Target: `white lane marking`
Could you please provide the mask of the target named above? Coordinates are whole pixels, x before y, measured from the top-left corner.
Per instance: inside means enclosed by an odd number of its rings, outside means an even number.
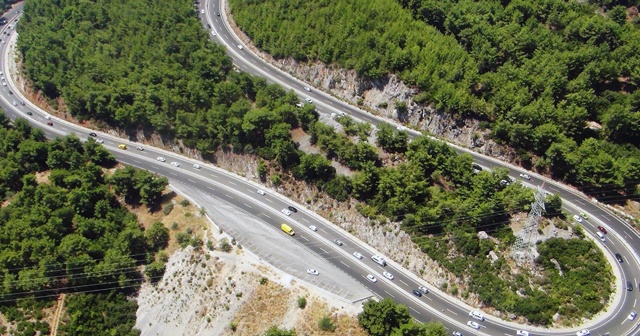
[[[301,235],[300,234],[300,238],[304,239],[304,240],[308,241],[310,240],[305,237]]]
[[[458,314],[451,310],[449,309],[445,309],[448,311],[452,313],[453,314],[458,315]]]
[[[173,172],[170,172],[168,173],[174,176],[179,176]]]
[[[387,291],[385,289],[384,292],[388,294],[390,296],[394,298],[396,297]]]
[[[226,181],[229,183],[233,185],[238,185],[234,182],[229,180],[230,181]]]
[[[327,231],[321,228],[318,230],[320,230],[325,233],[327,233]]]
[[[272,200],[267,198],[266,200],[269,202],[273,203],[273,201]]]
[[[132,160],[137,163],[141,163],[141,161],[136,160]]]
[[[188,178],[187,179],[187,180],[193,183],[196,183],[196,181],[192,179]]]
[[[251,208],[253,208],[251,206],[245,203],[243,203],[246,207]]]
[[[418,314],[420,315],[422,314],[415,309],[411,307],[409,307],[409,308]]]
[[[408,287],[409,285],[405,282],[399,279],[400,282],[404,284],[404,285]]]
[[[635,308],[636,307],[637,299],[635,299],[634,302],[633,307]]]
[[[612,241],[610,239],[609,242],[610,243],[614,245],[616,244]]]
[[[209,189],[215,191],[215,189],[209,186],[206,187]]]
[[[264,216],[268,218],[272,218],[266,214],[263,213]]]
[[[627,234],[626,233],[625,231],[625,236],[632,240],[634,238],[632,237]]]
[[[431,301],[433,301],[433,299],[432,299],[428,296],[424,295],[425,298]]]
[[[328,254],[328,252],[322,248],[320,248],[323,252]]]
[[[349,268],[351,268],[351,267],[344,263],[345,262],[340,261],[340,263]]]
[[[308,223],[310,222],[306,219],[304,218],[303,218],[300,219]]]
[[[233,199],[233,197],[227,194],[224,195],[227,197]]]

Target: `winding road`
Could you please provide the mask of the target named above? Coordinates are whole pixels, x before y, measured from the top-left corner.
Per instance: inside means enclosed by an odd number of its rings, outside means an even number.
[[[371,260],[370,256],[379,253],[336,226],[300,205],[270,190],[263,196],[256,191],[263,187],[256,183],[211,165],[196,161],[166,150],[145,146],[143,151],[135,150],[140,144],[96,131],[106,148],[121,162],[152,171],[167,177],[174,182],[196,187],[244,212],[250,213],[267,223],[279,228],[281,223],[288,222],[298,233],[291,238],[324,258],[381,297],[389,297],[408,306],[413,316],[419,321],[440,320],[450,331],[457,330],[467,335],[516,335],[516,329],[528,330],[531,335],[575,335],[578,329],[589,328],[592,335],[605,335],[618,336],[638,334],[638,319],[629,322],[626,317],[630,311],[636,309],[640,291],[638,284],[640,273],[640,235],[607,209],[593,202],[577,191],[544,177],[489,157],[455,146],[456,150],[472,154],[475,162],[487,168],[502,167],[509,169],[512,177],[525,172],[532,177],[526,184],[535,185],[544,184],[546,190],[562,197],[566,209],[572,213],[586,212],[591,218],[584,222],[585,231],[595,239],[596,226],[603,225],[609,232],[603,248],[620,278],[616,289],[619,296],[607,315],[599,317],[579,328],[554,330],[523,326],[489,316],[483,321],[479,321],[480,330],[473,329],[466,324],[471,318],[467,315],[472,308],[442,293],[412,273],[391,262],[383,268]],[[308,92],[303,88],[308,85],[271,66],[249,51],[231,30],[221,3],[217,0],[200,3],[198,14],[203,20],[203,25],[215,42],[225,45],[237,68],[295,91],[300,97],[312,99],[319,112],[325,114],[344,112],[359,120],[375,125],[383,122],[394,123],[353,107],[323,92],[315,90]],[[0,90],[0,105],[11,119],[25,118],[35,127],[41,128],[49,138],[71,134],[85,140],[90,130],[51,116],[24,98],[9,75],[9,57],[7,48],[15,39],[15,23],[22,8],[21,3],[5,14],[9,24],[1,27],[0,53],[2,57],[2,69],[7,85]],[[411,292],[419,286],[426,286],[432,292],[417,298]],[[281,209],[294,205],[299,211],[289,216],[282,214]],[[395,275],[394,280],[387,280],[382,275],[383,269]],[[634,290],[629,292],[622,286],[628,280],[633,282]],[[620,264],[613,258],[613,253],[620,253],[625,260]],[[367,273],[379,278],[374,284],[366,279]],[[362,260],[353,256],[354,251],[365,255]],[[345,242],[341,247],[333,243],[335,238]],[[180,162],[180,167],[171,166],[168,162]],[[120,144],[128,145],[128,150],[118,149]],[[319,230],[311,231],[309,225],[315,225]],[[408,130],[411,136],[417,136],[418,132]],[[160,156],[166,158],[166,162],[157,161]]]

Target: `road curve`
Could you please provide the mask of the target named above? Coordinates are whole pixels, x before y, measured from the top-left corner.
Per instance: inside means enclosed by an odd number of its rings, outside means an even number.
[[[201,164],[201,169],[191,168],[195,161],[167,151],[146,146],[144,151],[133,150],[137,144],[98,132],[105,145],[122,162],[155,172],[185,185],[195,185],[243,211],[254,214],[269,224],[278,227],[283,222],[291,223],[296,231],[305,233],[291,237],[321,255],[381,297],[392,297],[397,301],[407,305],[416,319],[423,321],[434,319],[441,320],[449,330],[459,330],[468,335],[515,335],[516,324],[489,318],[481,324],[481,329],[477,331],[466,326],[468,307],[436,291],[419,298],[412,296],[410,291],[422,285],[432,288],[413,274],[404,270],[393,263],[385,268],[396,276],[393,281],[388,281],[381,276],[382,268],[367,257],[377,252],[335,226],[297,204],[300,211],[287,218],[279,210],[294,203],[273,191],[262,197],[255,192],[259,185],[210,165]],[[275,70],[247,51],[238,49],[239,43],[222,20],[224,12],[219,10],[220,2],[206,2],[206,16],[216,33],[215,40],[227,45],[234,62],[240,69],[269,79],[315,100],[320,112],[343,111],[351,114],[362,120],[376,124],[384,121],[377,117],[366,114],[323,93],[301,91],[304,84]],[[581,208],[593,217],[605,221],[608,228],[628,240],[626,245],[623,239],[610,238],[614,250],[623,254],[627,262],[621,265],[616,263],[624,277],[639,275],[640,265],[637,261],[638,235],[615,216],[591,203],[580,194],[543,177],[528,173],[533,176],[531,183],[547,183],[548,190],[561,196],[569,205],[579,203]],[[90,130],[55,118],[53,127],[47,126],[45,117],[46,113],[24,99],[7,75],[7,85],[0,93],[0,103],[10,118],[25,117],[33,126],[43,129],[49,138],[75,132],[82,140]],[[623,296],[612,317],[590,327],[593,335],[609,333],[613,335],[633,335],[637,324],[624,321],[627,314],[636,304],[638,290]],[[516,175],[524,170],[472,152],[477,163],[488,167],[505,165]],[[523,328],[531,331],[533,335],[575,335],[575,330],[549,331],[536,328]],[[21,4],[5,15],[11,22],[0,30],[13,32],[8,26],[13,25],[16,14],[21,8]],[[7,73],[6,43],[0,45],[3,56],[2,71]],[[174,161],[183,163],[179,168],[156,160],[156,156],[164,156],[168,162]],[[365,275],[371,273],[379,279],[376,283],[367,282]],[[352,256],[355,251],[361,252],[366,258],[359,260]],[[333,239],[341,239],[345,244],[340,247],[332,243]],[[128,144],[129,150],[124,151],[117,148],[120,143]],[[12,104],[16,100],[26,101],[26,106]],[[307,227],[315,224],[319,230],[313,233]],[[624,251],[625,246],[632,246],[632,250]],[[280,79],[276,80],[269,73],[274,74]],[[29,110],[34,116],[25,115]]]

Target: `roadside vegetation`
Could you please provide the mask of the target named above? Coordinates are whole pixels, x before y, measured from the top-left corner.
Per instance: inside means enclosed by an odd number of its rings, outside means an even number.
[[[401,336],[405,335],[428,336],[443,336],[448,335],[447,329],[439,322],[420,323],[413,319],[405,305],[395,303],[392,298],[386,298],[379,302],[372,300],[366,302],[363,307],[363,312],[358,315],[358,319],[362,327],[367,331],[369,336]]]
[[[637,5],[637,1],[595,1],[581,2],[556,0],[540,1],[530,0],[501,2],[493,0],[344,0],[324,2],[230,0],[234,19],[256,46],[277,58],[290,57],[302,61],[319,61],[354,70],[366,78],[383,78],[394,72],[407,84],[421,89],[414,100],[462,118],[475,118],[491,129],[491,136],[499,142],[508,144],[519,152],[521,162],[543,172],[548,170],[557,178],[576,185],[608,202],[637,195],[640,178],[640,93],[637,89],[640,82],[640,17],[627,17],[627,7]]]
[[[113,156],[93,140],[82,143],[74,135],[46,142],[41,131],[30,127],[25,119],[17,119],[10,125],[4,114],[0,114],[0,191],[2,202],[0,210],[0,310],[14,328],[4,332],[16,335],[34,335],[37,331],[49,333],[49,325],[43,322],[43,308],[51,307],[59,293],[68,293],[67,311],[72,320],[59,330],[71,335],[135,335],[133,328],[137,305],[128,301],[125,296],[134,292],[144,278],[139,268],[152,261],[155,253],[163,244],[159,230],[145,232],[136,219],[118,200],[122,198],[133,207],[143,203],[153,206],[167,185],[167,179],[157,177],[146,171],[133,170],[137,178],[129,193],[137,197],[127,197],[116,190],[124,184],[105,171],[115,163]]]
[[[529,210],[533,192],[516,183],[503,183],[509,180],[506,170],[496,169],[492,172],[473,172],[471,156],[457,154],[443,143],[422,136],[409,142],[406,133],[384,126],[379,129],[375,145],[366,141],[372,130],[346,117],[339,117],[340,130],[319,122],[313,105],[297,106],[298,98],[291,92],[244,73],[232,71],[231,62],[221,47],[211,44],[197,19],[190,1],[150,2],[141,0],[100,2],[95,4],[61,1],[33,0],[25,3],[25,14],[18,26],[20,33],[18,44],[29,80],[55,105],[80,119],[90,119],[134,133],[140,129],[152,130],[170,140],[180,141],[210,158],[219,149],[260,156],[257,171],[263,181],[278,185],[290,176],[314,185],[339,201],[358,200],[356,208],[374,224],[388,220],[400,223],[422,250],[452,273],[470,284],[485,305],[521,315],[536,323],[549,324],[548,317],[558,312],[571,319],[591,315],[608,300],[608,285],[599,288],[593,284],[609,284],[609,269],[594,268],[594,273],[579,282],[560,276],[556,281],[590,291],[592,296],[587,306],[567,301],[561,292],[556,306],[538,304],[541,284],[522,275],[521,281],[510,282],[501,276],[512,273],[504,258],[491,265],[486,256],[489,251],[505,251],[516,241],[509,224],[513,214]],[[141,182],[157,191],[166,182],[134,169],[117,170],[110,179],[113,191],[125,201],[154,205],[160,200],[157,194],[139,186]],[[302,129],[322,154],[311,154],[300,151],[290,135],[293,128]],[[547,216],[562,218],[560,198],[554,196],[547,198]],[[472,59],[458,46],[442,39],[433,49],[446,42],[454,60]],[[338,174],[332,164],[332,159],[351,169],[352,177]],[[187,234],[177,238],[186,246],[203,244]],[[452,85],[457,85],[455,73],[462,74],[453,64],[443,72],[451,70]],[[493,239],[480,240],[476,234],[485,230]],[[544,292],[555,294],[562,286],[549,286]],[[162,272],[161,265],[153,264],[150,275]],[[156,239],[144,239],[143,243],[157,248]],[[4,166],[7,174],[14,172],[11,166]],[[173,207],[168,205],[161,211],[170,213]],[[434,30],[434,39],[443,38]],[[158,234],[167,234],[157,226]],[[101,160],[112,160],[107,154]],[[147,263],[154,259],[145,255]],[[567,310],[558,310],[565,303]],[[588,251],[584,246],[575,250]]]

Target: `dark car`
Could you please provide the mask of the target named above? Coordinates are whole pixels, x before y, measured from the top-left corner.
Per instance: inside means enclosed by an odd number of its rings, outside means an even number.
[[[631,281],[627,281],[626,286],[627,284],[627,291],[632,291],[633,289],[633,287]]]
[[[333,241],[336,245],[341,246],[343,245],[343,242],[337,239],[336,239]]]
[[[8,92],[9,94],[13,94],[13,93],[10,89]]]
[[[24,101],[20,101],[20,104],[24,106],[25,104],[25,102]]]
[[[473,162],[472,167],[473,169],[477,171],[478,171],[478,172],[483,170],[478,164],[474,163]]]
[[[215,14],[218,16],[220,16],[220,13],[218,12]]]
[[[412,291],[415,296],[420,297],[422,296],[422,293],[418,290],[414,290]]]
[[[47,125],[52,126],[53,126],[53,123],[52,122],[48,122]]]
[[[623,263],[623,259],[621,255],[618,253],[615,254],[615,258],[616,258],[618,262]]]
[[[97,137],[97,134],[93,132],[89,133],[89,135],[93,137]]]
[[[297,209],[296,208],[292,206],[288,206],[288,208],[290,211],[295,213],[296,211],[297,213]]]
[[[597,226],[598,230],[604,234],[607,234],[607,230],[603,227],[601,226]]]
[[[31,116],[32,114],[33,116],[33,113],[29,111],[27,111],[26,114]]]

